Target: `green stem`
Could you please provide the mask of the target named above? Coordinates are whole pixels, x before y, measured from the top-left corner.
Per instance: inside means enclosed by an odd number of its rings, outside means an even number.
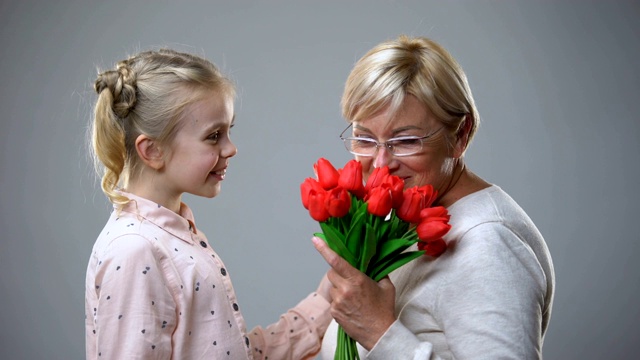
[[[346,334],[341,326],[339,326],[337,336],[337,344],[336,351],[334,356],[334,360],[360,360],[359,355],[357,349],[357,344],[355,340],[354,340]]]

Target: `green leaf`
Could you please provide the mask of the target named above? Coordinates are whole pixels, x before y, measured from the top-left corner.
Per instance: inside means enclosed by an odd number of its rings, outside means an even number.
[[[378,232],[377,230],[378,238],[380,239],[389,237],[388,233],[387,233],[390,227],[391,223],[391,221],[385,221],[384,219],[380,218],[376,220],[378,221],[377,228]]]
[[[350,264],[355,267],[357,266],[357,262],[353,255],[347,248],[344,243],[344,235],[337,231],[332,227],[324,223],[320,223],[321,228],[323,231],[325,236],[325,241],[334,252],[344,259]]]
[[[379,281],[390,273],[398,268],[419,257],[423,255],[425,251],[412,251],[401,254],[387,263],[380,264],[370,276],[370,277],[376,281]]]
[[[370,224],[366,224],[366,228],[362,250],[359,261],[359,270],[365,273],[371,260],[376,252],[377,243],[377,239],[375,235],[375,230]]]
[[[354,256],[355,258],[359,258],[359,250],[361,250],[360,246],[362,241],[362,233],[366,223],[362,211],[357,211],[354,215],[351,222],[351,226],[347,233],[345,240],[346,245],[349,250]]]
[[[320,227],[323,232],[328,240],[332,242],[344,242],[344,235],[340,232],[335,229],[335,226],[333,226],[329,223],[327,222],[323,222],[325,223],[320,223]]]
[[[393,239],[384,241],[379,244],[377,251],[374,257],[371,261],[370,267],[380,263],[385,262],[389,260],[403,252],[416,242],[415,240],[404,238],[400,238],[398,239]]]
[[[393,220],[392,228],[390,231],[391,234],[393,234],[393,237],[406,237],[409,233],[414,234],[417,240],[417,234],[415,230],[416,225],[405,222],[394,215]]]
[[[402,224],[407,224],[405,223],[400,221],[400,220],[395,214],[395,210],[392,214],[390,221],[391,225],[389,231],[390,237],[398,237],[396,233],[399,231],[399,225]]]
[[[367,274],[372,278],[398,259],[401,258],[406,251],[406,248],[400,248],[389,254],[385,257],[379,258],[374,259],[370,264],[370,268],[367,270]]]

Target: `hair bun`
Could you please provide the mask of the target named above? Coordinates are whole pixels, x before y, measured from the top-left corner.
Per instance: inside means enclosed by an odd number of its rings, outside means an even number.
[[[129,66],[128,61],[122,61],[118,63],[116,70],[108,70],[99,74],[94,84],[94,88],[97,94],[100,94],[107,89],[110,91],[113,100],[112,104],[112,108],[115,114],[121,118],[125,118],[133,109],[136,103],[136,77],[134,72]]]

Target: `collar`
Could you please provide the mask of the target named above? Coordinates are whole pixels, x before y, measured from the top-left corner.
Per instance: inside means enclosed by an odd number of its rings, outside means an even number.
[[[127,192],[121,192],[121,194],[132,200],[126,204],[121,206],[114,205],[115,209],[120,211],[134,214],[154,224],[165,231],[189,243],[193,243],[192,234],[198,233],[195,223],[193,214],[190,208],[182,202],[178,214],[154,202]]]

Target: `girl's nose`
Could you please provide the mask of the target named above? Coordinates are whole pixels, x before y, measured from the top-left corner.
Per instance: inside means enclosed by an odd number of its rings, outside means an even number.
[[[234,143],[230,140],[229,139],[227,146],[225,146],[222,156],[228,158],[232,157],[236,155],[238,150]]]

